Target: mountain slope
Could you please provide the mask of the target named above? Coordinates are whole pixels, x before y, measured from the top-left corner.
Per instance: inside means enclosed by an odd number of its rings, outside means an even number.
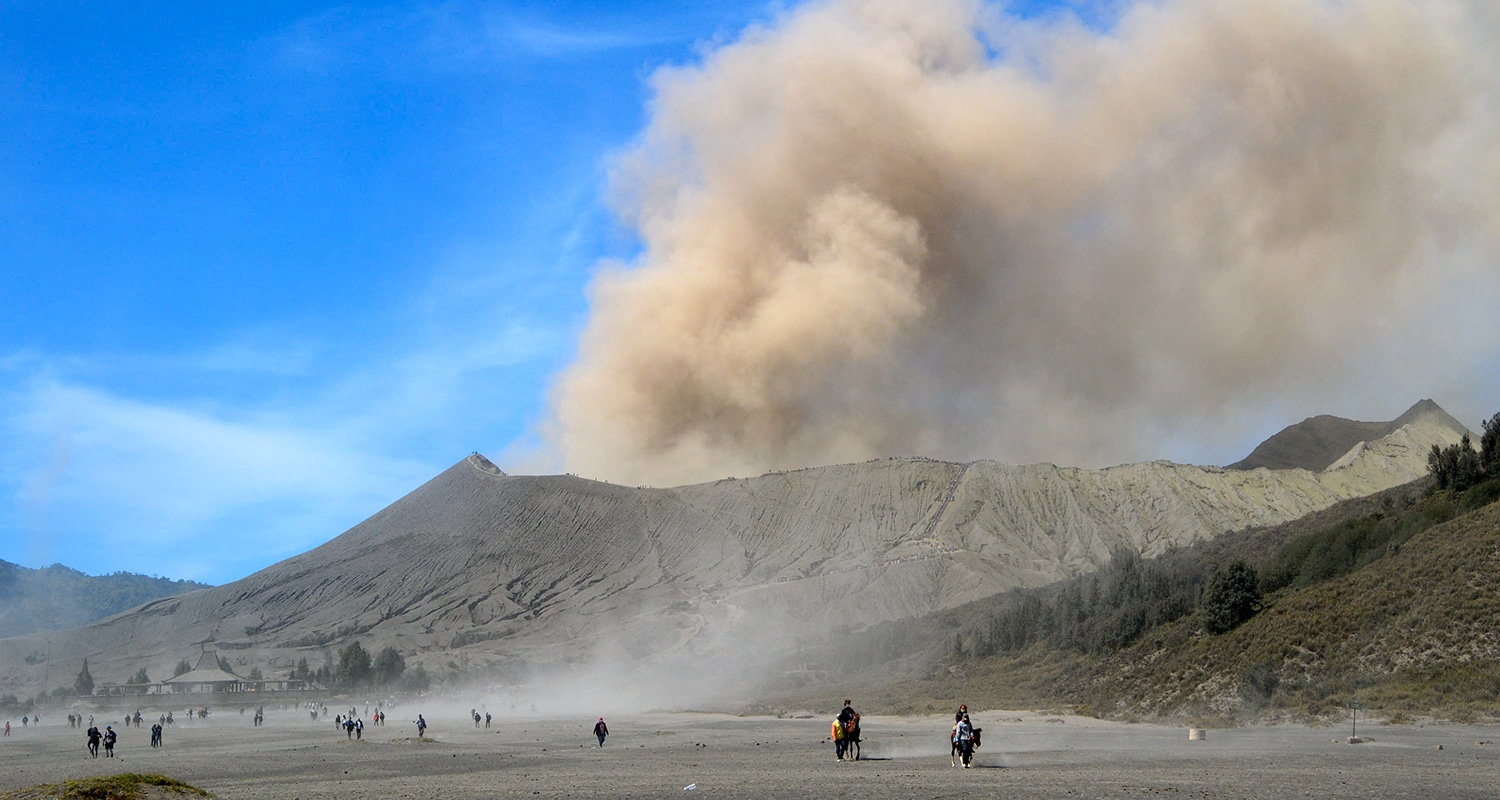
[[[1240,716],[1246,705],[1273,701],[1303,713],[1332,711],[1356,694],[1385,713],[1400,711],[1423,713],[1442,705],[1451,710],[1476,701],[1490,717],[1500,712],[1500,696],[1492,676],[1500,664],[1500,637],[1494,622],[1500,615],[1500,504],[1492,504],[1414,536],[1392,554],[1352,574],[1280,596],[1265,611],[1228,634],[1210,638],[1167,629],[1161,635],[1183,639],[1174,648],[1136,647],[1112,660],[1089,691],[1109,703],[1104,709],[1121,713]],[[1186,620],[1173,627],[1181,630],[1193,624]]]
[[[750,666],[800,642],[879,622],[918,616],[1019,586],[1037,586],[1096,568],[1120,548],[1150,555],[1242,527],[1280,522],[1423,475],[1427,447],[1457,440],[1450,429],[1423,417],[1326,470],[1227,470],[1157,462],[1094,470],[904,459],[827,467],[668,489],[632,489],[566,476],[507,476],[475,455],[325,545],[228,585],[156,602],[65,635],[53,635],[54,661],[89,662],[97,681],[120,683],[140,666],[157,675],[210,641],[238,667],[283,675],[299,657],[318,664],[327,650],[358,639],[369,649],[390,645],[439,674],[525,674],[604,658],[625,668],[701,657]],[[36,672],[16,665],[37,641],[26,637],[0,640],[0,690],[33,688]]]
[[[1430,492],[1430,479],[1352,500],[1283,525],[1222,536],[1153,561],[1119,560],[1100,572],[1036,590],[988,598],[936,615],[876,627],[827,647],[806,647],[793,662],[821,669],[841,659],[886,666],[835,676],[842,687],[855,680],[870,707],[932,712],[956,696],[997,708],[1076,706],[1109,716],[1232,720],[1339,716],[1348,700],[1359,699],[1377,716],[1426,715],[1465,720],[1500,718],[1500,637],[1493,628],[1500,615],[1500,580],[1495,569],[1500,547],[1499,477],[1460,494]],[[1241,558],[1259,569],[1263,589],[1270,585],[1266,610],[1227,634],[1207,636],[1195,608],[1210,570]],[[834,675],[818,671],[788,674],[767,684],[769,699],[759,708],[814,706]],[[1296,580],[1269,580],[1290,557],[1302,572]],[[1142,629],[1131,623],[1156,617]],[[793,677],[812,688],[797,689]]]

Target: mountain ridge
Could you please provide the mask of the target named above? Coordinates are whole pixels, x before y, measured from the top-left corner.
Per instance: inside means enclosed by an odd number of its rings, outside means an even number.
[[[177,580],[120,571],[106,575],[91,576],[70,567],[57,563],[41,568],[29,568],[0,559],[0,638],[76,627],[129,609],[154,599],[212,587],[208,584],[187,580]]]
[[[1239,528],[1285,520],[1424,475],[1426,450],[1458,437],[1429,416],[1416,419],[1328,470],[1240,470],[1151,462],[1094,470],[983,461],[958,464],[922,459],[888,459],[660,489],[634,489],[572,476],[508,476],[478,455],[467,457],[335,539],[231,584],[154,602],[54,639],[57,660],[89,659],[97,680],[121,682],[139,667],[161,673],[205,643],[229,655],[237,669],[284,673],[300,658],[321,661],[334,648],[362,638],[369,649],[391,645],[446,680],[491,673],[513,680],[611,658],[627,672],[676,660],[752,661],[802,640],[948,608],[1013,587],[1038,586],[1097,568],[1121,548],[1150,555]],[[14,664],[36,642],[23,637],[0,640],[0,691],[29,687],[37,678]]]

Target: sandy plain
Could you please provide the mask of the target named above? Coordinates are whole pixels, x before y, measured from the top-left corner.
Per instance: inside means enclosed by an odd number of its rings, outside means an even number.
[[[163,749],[149,748],[149,729],[124,729],[104,714],[97,721],[121,729],[117,759],[87,758],[83,732],[56,718],[22,729],[15,719],[11,736],[0,740],[0,792],[81,777],[124,772],[159,772],[187,781],[223,798],[382,800],[453,798],[681,797],[756,798],[958,798],[975,797],[1062,798],[1176,797],[1181,798],[1489,798],[1500,796],[1500,726],[1361,726],[1376,741],[1352,746],[1344,742],[1350,729],[1285,726],[1210,730],[1205,741],[1190,742],[1185,728],[992,711],[974,715],[986,734],[972,770],[951,768],[944,739],[948,721],[941,717],[866,717],[862,761],[837,763],[827,739],[829,721],[672,712],[610,717],[611,735],[602,750],[593,744],[591,718],[497,717],[491,728],[475,728],[464,710],[410,707],[392,711],[388,725],[367,727],[363,741],[351,741],[326,718],[313,722],[303,710],[268,711],[263,727],[230,709],[167,729]],[[413,720],[420,710],[430,722],[427,741],[417,741]]]

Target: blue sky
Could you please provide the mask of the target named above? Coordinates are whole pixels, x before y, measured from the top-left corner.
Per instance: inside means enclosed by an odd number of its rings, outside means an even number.
[[[703,2],[682,6],[641,2],[468,2],[381,4],[0,3],[0,414],[0,558],[35,567],[58,562],[92,573],[126,570],[224,583],[316,545],[370,515],[475,449],[497,457],[530,451],[551,378],[569,360],[586,313],[584,289],[600,259],[629,258],[636,243],[611,217],[606,200],[610,157],[631,143],[644,125],[653,70],[687,62],[782,8],[765,2]]]
[[[0,488],[0,557],[35,567],[56,561],[90,572],[126,570],[218,581],[233,579],[334,536],[475,449],[495,454],[526,438],[544,403],[548,377],[566,362],[585,312],[583,288],[598,259],[629,255],[633,240],[615,226],[603,203],[609,157],[641,128],[651,70],[693,57],[698,43],[729,35],[767,11],[757,3],[707,3],[668,13],[655,4],[467,3],[337,6],[291,3],[220,7],[159,4],[8,4],[0,10],[0,244]]]

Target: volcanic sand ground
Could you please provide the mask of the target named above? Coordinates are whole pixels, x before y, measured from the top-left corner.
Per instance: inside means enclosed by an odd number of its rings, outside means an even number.
[[[429,741],[414,741],[417,705],[392,711],[390,725],[367,728],[363,741],[350,741],[326,718],[314,723],[303,711],[269,711],[263,728],[227,709],[205,721],[179,722],[165,732],[165,749],[149,748],[149,728],[122,730],[116,759],[86,758],[83,733],[50,716],[43,726],[22,729],[14,719],[12,736],[0,740],[0,792],[42,783],[121,772],[159,772],[178,778],[225,798],[381,800],[456,798],[667,797],[818,798],[837,793],[857,798],[1068,797],[1321,798],[1500,797],[1500,726],[1370,726],[1359,730],[1377,741],[1359,745],[1344,744],[1347,728],[1278,727],[1210,730],[1206,741],[1188,742],[1186,729],[997,711],[974,716],[985,737],[973,770],[951,769],[944,739],[949,720],[939,717],[865,718],[864,761],[838,764],[827,741],[829,720],[754,718],[678,713],[610,717],[611,735],[603,749],[593,746],[592,719],[497,718],[493,727],[476,729],[459,711],[426,710]]]

